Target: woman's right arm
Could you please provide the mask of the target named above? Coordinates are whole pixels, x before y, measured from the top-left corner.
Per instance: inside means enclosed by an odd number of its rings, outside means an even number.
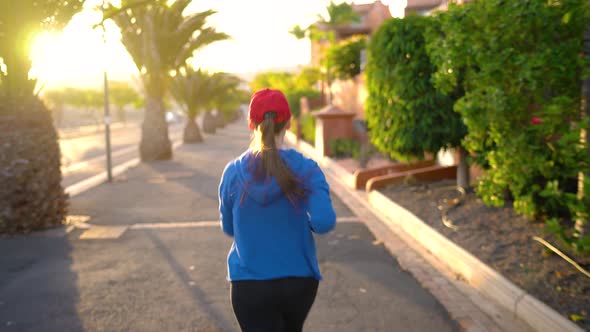
[[[228,173],[231,173],[230,167],[231,165],[230,163],[224,170],[220,183],[218,192],[219,196],[219,208],[221,227],[224,233],[230,236],[233,236],[233,215],[232,211],[233,205],[232,198],[230,190],[231,184],[230,177]]]
[[[335,227],[336,221],[336,215],[331,202],[329,186],[321,169],[316,165],[316,167],[311,175],[310,179],[309,188],[310,192],[308,198],[308,211],[310,219],[310,224],[312,231],[319,234],[323,234],[329,232]]]

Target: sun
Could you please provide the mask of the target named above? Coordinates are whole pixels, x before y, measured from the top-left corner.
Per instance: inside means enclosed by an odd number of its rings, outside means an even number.
[[[68,26],[61,32],[42,32],[34,39],[31,52],[32,69],[29,76],[38,79],[39,83],[48,87],[79,86],[99,86],[102,81],[103,70],[107,69],[113,76],[122,77],[129,77],[135,73],[135,68],[128,54],[119,41],[118,29],[114,26],[107,26],[106,43],[103,39],[103,34],[102,30],[93,26],[92,22],[96,21],[93,16],[97,14],[92,12],[82,12],[74,17]]]

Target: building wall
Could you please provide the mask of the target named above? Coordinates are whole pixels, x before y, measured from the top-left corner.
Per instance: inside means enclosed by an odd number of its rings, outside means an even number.
[[[363,73],[350,80],[340,80],[333,82],[332,87],[333,98],[332,103],[336,106],[347,112],[351,112],[355,113],[355,119],[364,120],[365,116],[365,102],[368,95]]]

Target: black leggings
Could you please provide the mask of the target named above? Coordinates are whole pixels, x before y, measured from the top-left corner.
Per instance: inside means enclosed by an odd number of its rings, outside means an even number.
[[[313,278],[302,278],[291,277],[278,279],[258,281],[258,280],[231,281],[231,301],[234,312],[243,332],[261,332],[302,331],[303,325],[315,299],[319,282]]]

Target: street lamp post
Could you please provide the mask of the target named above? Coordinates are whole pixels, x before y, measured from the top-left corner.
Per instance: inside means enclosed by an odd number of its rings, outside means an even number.
[[[106,162],[107,174],[108,182],[112,182],[112,170],[111,147],[110,122],[109,96],[107,71],[105,67],[104,74],[104,114],[105,132],[106,154]]]
[[[108,182],[112,182],[112,169],[111,146],[111,141],[110,126],[111,120],[110,116],[109,101],[108,78],[107,69],[106,56],[102,56],[105,61],[103,62],[104,70],[103,74],[104,94],[104,115],[105,135],[106,157],[106,162],[107,176]],[[106,55],[106,29],[103,21],[102,26],[102,34],[104,47],[104,51],[105,55]],[[105,0],[103,0],[102,5],[103,16],[106,9],[106,5]]]

